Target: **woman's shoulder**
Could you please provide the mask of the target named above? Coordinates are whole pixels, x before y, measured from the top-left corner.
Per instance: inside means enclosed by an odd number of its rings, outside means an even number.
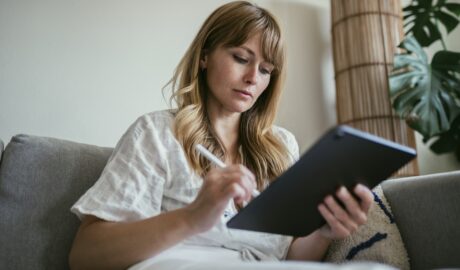
[[[175,111],[171,109],[167,109],[169,110],[161,110],[149,112],[144,114],[139,117],[138,116],[137,122],[146,123],[152,123],[158,125],[164,124],[168,124],[168,125],[173,122],[175,114]]]
[[[135,138],[139,138],[141,136],[154,137],[158,137],[155,134],[165,133],[171,130],[174,119],[174,110],[161,110],[159,111],[154,111],[144,114],[140,116],[130,125],[128,129],[125,133],[125,136],[130,136]]]
[[[296,139],[293,133],[288,130],[285,128],[279,126],[273,125],[272,127],[272,131],[275,136],[280,139],[282,143],[284,143],[289,151],[294,157],[294,159],[297,159],[299,155],[299,147]]]
[[[174,120],[174,110],[160,110],[158,111],[154,111],[146,113],[138,117],[130,127],[138,131],[155,130],[160,130],[171,126]]]
[[[294,134],[285,128],[279,126],[273,125],[272,127],[272,131],[274,135],[278,137],[285,142],[289,142],[296,141]]]

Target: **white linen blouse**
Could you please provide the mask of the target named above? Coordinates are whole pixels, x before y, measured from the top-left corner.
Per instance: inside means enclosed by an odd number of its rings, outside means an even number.
[[[189,166],[181,144],[175,138],[172,129],[175,114],[170,109],[146,114],[138,118],[128,129],[117,144],[100,177],[96,183],[70,208],[80,219],[85,215],[92,215],[107,221],[120,222],[135,221],[145,219],[186,206],[194,200],[200,190],[203,179],[195,173]],[[242,260],[280,260],[285,258],[293,237],[226,228],[226,223],[236,212],[233,202],[229,204],[220,221],[209,231],[185,239],[181,244],[186,245],[213,247],[218,247],[238,251]],[[280,127],[273,126],[273,132],[287,147],[292,157],[291,163],[298,159],[299,153],[298,145],[293,135],[288,131]]]

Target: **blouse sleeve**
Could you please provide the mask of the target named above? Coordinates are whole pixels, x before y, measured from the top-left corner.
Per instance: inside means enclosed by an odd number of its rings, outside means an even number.
[[[165,180],[164,159],[160,153],[165,153],[158,131],[160,127],[156,127],[154,123],[145,117],[140,117],[125,133],[117,144],[106,166],[97,182],[72,206],[71,211],[81,219],[84,215],[93,215],[108,221],[131,221],[143,219],[160,214]]]
[[[274,132],[278,137],[285,145],[289,153],[290,159],[291,157],[291,164],[295,163],[299,158],[300,153],[299,151],[299,147],[295,137],[292,133],[284,128],[276,126],[274,126]]]

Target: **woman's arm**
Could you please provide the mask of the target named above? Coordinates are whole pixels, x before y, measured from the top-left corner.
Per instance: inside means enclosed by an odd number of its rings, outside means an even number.
[[[331,240],[322,236],[318,230],[305,237],[296,238],[291,244],[286,259],[289,260],[319,261],[321,261],[325,254],[330,244]]]
[[[168,249],[187,237],[196,233],[197,229],[188,221],[191,220],[189,211],[185,208],[174,211],[164,213],[152,218],[136,222],[108,222],[92,216],[85,216],[75,238],[69,259],[70,269],[125,269],[135,263],[156,255],[162,251]]]
[[[357,230],[359,226],[365,224],[367,219],[367,214],[372,202],[373,198],[371,191],[365,186],[358,184],[353,191],[355,195],[359,198],[359,201],[353,197],[347,189],[343,187],[338,190],[336,194],[342,205],[337,202],[332,195],[327,196],[322,203],[318,206],[318,210],[326,221],[324,226],[305,237],[295,239],[290,246],[287,257],[288,260],[311,260],[318,261],[322,260],[329,246],[331,240],[338,239],[342,239],[348,236]]]
[[[75,238],[69,258],[69,263],[72,269],[125,269],[134,264],[151,257],[177,244],[186,238],[198,233],[204,232],[210,229],[221,217],[230,200],[234,199],[237,204],[250,199],[252,191],[255,187],[255,177],[246,167],[239,165],[234,165],[221,169],[212,169],[206,176],[197,198],[190,204],[183,208],[158,215],[144,220],[133,222],[109,222],[93,216],[85,216]]]

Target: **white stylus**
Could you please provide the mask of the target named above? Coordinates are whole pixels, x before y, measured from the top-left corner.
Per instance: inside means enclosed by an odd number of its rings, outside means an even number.
[[[201,144],[197,144],[196,147],[197,151],[207,158],[207,159],[215,164],[219,167],[221,168],[225,168],[226,166],[224,162],[223,162],[214,155],[203,146]],[[255,197],[259,195],[260,193],[258,190],[254,189],[252,191],[252,196]]]

